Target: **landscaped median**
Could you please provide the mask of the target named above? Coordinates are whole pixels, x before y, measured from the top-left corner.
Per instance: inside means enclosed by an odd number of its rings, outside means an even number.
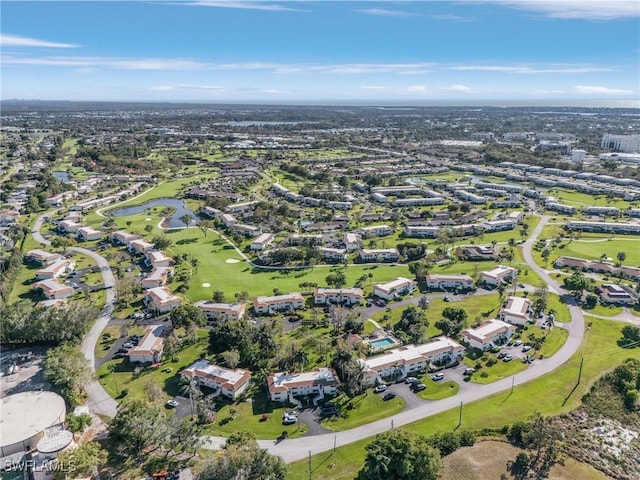
[[[425,400],[429,400],[433,401],[443,399],[457,394],[460,388],[458,383],[453,381],[443,381],[437,382],[432,380],[428,375],[423,378],[420,378],[421,382],[426,385],[426,389],[420,392],[416,393],[417,396]]]

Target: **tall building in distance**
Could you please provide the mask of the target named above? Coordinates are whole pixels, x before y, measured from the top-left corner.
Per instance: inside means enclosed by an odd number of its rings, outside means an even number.
[[[629,153],[636,153],[640,152],[640,134],[625,135],[607,134],[602,137],[601,148],[604,149]]]

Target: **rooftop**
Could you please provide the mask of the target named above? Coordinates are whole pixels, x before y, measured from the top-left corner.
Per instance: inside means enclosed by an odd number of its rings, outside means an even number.
[[[8,446],[29,439],[37,434],[58,423],[59,419],[65,415],[66,411],[64,399],[56,393],[45,391],[30,391],[7,396],[1,399],[0,436],[2,446]]]

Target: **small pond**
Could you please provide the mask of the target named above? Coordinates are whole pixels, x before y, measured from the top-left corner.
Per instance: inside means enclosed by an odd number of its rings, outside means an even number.
[[[191,215],[195,221],[192,221],[191,225],[194,225],[200,218],[196,213],[186,207],[185,203],[183,200],[172,198],[160,198],[142,204],[129,207],[118,208],[109,212],[109,214],[118,217],[140,214],[154,207],[169,207],[176,210],[165,225],[168,228],[181,228],[187,225],[179,218],[185,215]]]

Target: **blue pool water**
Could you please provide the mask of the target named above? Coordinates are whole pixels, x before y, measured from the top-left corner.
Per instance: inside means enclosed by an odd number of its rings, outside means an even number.
[[[375,350],[388,348],[396,343],[392,338],[388,337],[384,337],[384,338],[377,339],[369,342],[372,349],[376,349]]]

